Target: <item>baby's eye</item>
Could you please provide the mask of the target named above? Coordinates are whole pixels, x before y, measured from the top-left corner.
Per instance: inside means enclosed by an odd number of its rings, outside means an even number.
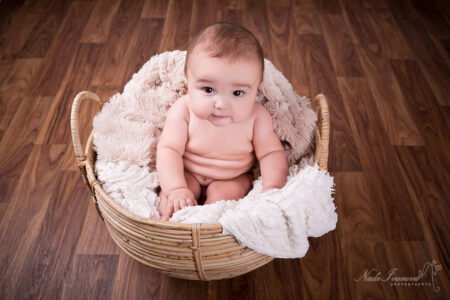
[[[205,93],[210,94],[214,92],[214,90],[212,88],[208,87],[203,87],[202,89]]]
[[[235,96],[239,97],[244,95],[244,92],[239,90],[238,91],[234,91],[233,94]]]

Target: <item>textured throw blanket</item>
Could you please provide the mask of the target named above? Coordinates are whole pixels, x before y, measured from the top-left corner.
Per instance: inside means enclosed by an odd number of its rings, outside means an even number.
[[[187,207],[174,214],[170,221],[186,223],[221,223],[224,233],[234,235],[241,244],[262,253],[275,257],[303,257],[309,247],[307,236],[317,237],[335,228],[337,217],[332,197],[333,187],[333,179],[327,172],[318,170],[317,166],[313,166],[310,149],[316,117],[307,98],[297,95],[288,81],[269,61],[265,60],[264,81],[257,100],[268,108],[272,115],[275,131],[283,143],[290,167],[287,185],[280,190],[273,190],[262,194],[261,178],[255,180],[253,188],[246,197],[238,201],[220,201],[211,205]],[[154,56],[141,68],[125,86],[123,93],[114,95],[103,107],[102,111],[94,118],[94,146],[97,153],[96,172],[103,189],[116,201],[124,207],[137,215],[151,218],[159,215],[158,210],[159,198],[155,191],[158,186],[156,170],[156,146],[163,127],[166,113],[172,104],[182,95],[186,93],[186,80],[183,74],[185,51],[171,51]]]

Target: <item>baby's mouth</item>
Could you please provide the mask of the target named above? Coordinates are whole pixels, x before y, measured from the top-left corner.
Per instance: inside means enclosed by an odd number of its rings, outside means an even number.
[[[225,115],[220,115],[212,114],[213,117],[219,119],[224,119],[229,117]]]

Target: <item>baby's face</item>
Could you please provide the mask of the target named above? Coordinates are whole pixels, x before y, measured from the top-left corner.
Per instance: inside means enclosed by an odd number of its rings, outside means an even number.
[[[235,61],[225,58],[216,58],[208,56],[206,52],[200,49],[196,49],[191,55],[187,71],[189,104],[192,111],[199,119],[208,120],[215,126],[224,126],[245,121],[252,113],[260,81],[260,66],[256,58],[241,58]]]

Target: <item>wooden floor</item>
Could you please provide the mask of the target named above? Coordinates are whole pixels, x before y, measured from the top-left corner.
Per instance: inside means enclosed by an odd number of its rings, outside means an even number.
[[[45,299],[187,299],[243,298],[254,299],[363,299],[449,299],[450,193],[450,130],[450,28],[450,6],[447,0],[420,1],[362,0],[321,1],[317,0],[235,1],[231,0],[149,1],[118,1],[2,0],[0,7],[0,299],[40,298]],[[331,113],[331,136],[329,169],[336,182],[335,200],[339,217],[336,230],[322,237],[310,239],[310,248],[305,258],[287,260],[277,259],[262,268],[235,279],[212,282],[184,281],[164,276],[129,258],[113,243],[93,206],[76,166],[70,138],[69,117],[72,98],[81,90],[97,92],[104,100],[122,89],[131,76],[154,54],[167,50],[185,49],[190,38],[204,26],[219,20],[238,22],[250,29],[259,39],[267,57],[288,77],[299,94],[310,96],[320,92],[328,96]],[[395,277],[417,277],[423,268],[426,272],[418,285],[384,280],[391,274]],[[85,104],[81,112],[84,136],[90,132],[89,123],[95,108]],[[435,260],[435,275],[426,267]]]

